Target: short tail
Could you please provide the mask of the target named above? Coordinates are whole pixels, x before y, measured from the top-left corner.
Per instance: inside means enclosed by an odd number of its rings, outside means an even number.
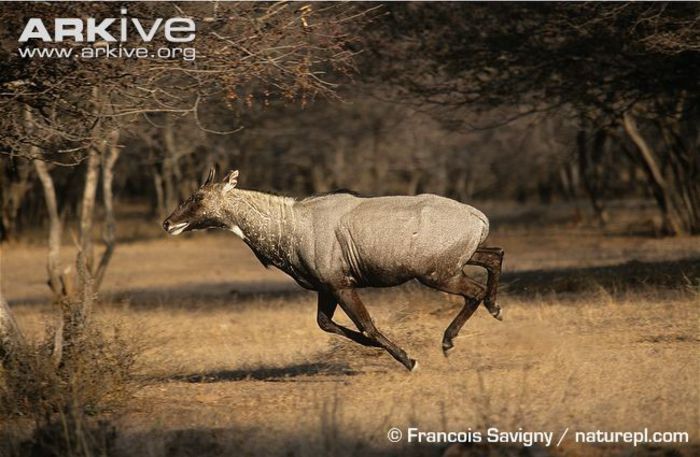
[[[489,227],[490,225],[489,220],[485,214],[475,208],[470,207],[470,211],[472,215],[479,219],[482,223],[482,229],[478,245],[482,245],[488,237],[489,233]]]
[[[489,234],[489,225],[487,220],[483,226],[481,236],[480,235],[479,245],[483,244],[487,238]]]

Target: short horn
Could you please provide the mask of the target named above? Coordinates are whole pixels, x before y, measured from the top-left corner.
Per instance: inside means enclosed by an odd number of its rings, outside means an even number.
[[[203,184],[203,186],[207,185],[213,182],[215,175],[215,170],[216,169],[212,168],[210,170],[207,178]]]

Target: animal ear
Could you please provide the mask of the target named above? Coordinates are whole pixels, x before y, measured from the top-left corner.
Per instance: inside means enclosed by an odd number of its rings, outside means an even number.
[[[203,182],[202,186],[205,186],[212,183],[214,179],[215,175],[215,169],[213,168],[211,168],[209,172],[208,176],[204,183]]]
[[[239,174],[239,170],[234,170],[232,171],[231,171],[225,176],[224,181],[224,193],[226,193],[236,187],[237,183],[237,178]]]

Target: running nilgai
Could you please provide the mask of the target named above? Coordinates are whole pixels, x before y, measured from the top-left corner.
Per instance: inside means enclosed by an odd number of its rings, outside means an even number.
[[[357,293],[358,288],[395,286],[414,279],[429,287],[464,297],[465,305],[445,331],[442,346],[445,353],[453,347],[453,339],[482,301],[494,318],[501,319],[501,309],[495,302],[503,255],[503,249],[482,247],[489,232],[489,222],[485,215],[473,207],[437,195],[399,196],[364,198],[343,192],[297,199],[236,188],[238,171],[229,172],[222,183],[214,183],[213,169],[205,183],[163,222],[163,228],[173,236],[189,230],[216,228],[229,230],[241,237],[265,266],[273,265],[290,275],[301,286],[318,292],[318,325],[325,331],[340,334],[362,345],[382,347],[411,371],[417,363],[377,329]],[[485,267],[488,273],[486,288],[469,277],[462,271],[467,264]],[[338,303],[360,332],[336,324],[332,319]]]

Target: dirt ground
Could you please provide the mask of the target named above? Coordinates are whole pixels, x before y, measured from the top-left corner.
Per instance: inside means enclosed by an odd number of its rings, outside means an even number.
[[[536,446],[522,454],[518,446],[497,448],[510,455],[629,455],[631,445],[593,446],[575,442],[576,431],[685,431],[691,443],[679,445],[641,445],[633,451],[654,454],[670,447],[685,455],[698,455],[700,439],[700,238],[658,239],[560,231],[547,234],[493,234],[489,243],[506,248],[504,283],[499,298],[506,319],[499,323],[481,307],[463,329],[449,358],[443,356],[440,345],[442,333],[461,305],[458,299],[411,284],[396,289],[368,291],[361,293],[378,326],[420,362],[417,372],[409,373],[380,349],[364,348],[321,331],[315,323],[315,294],[302,290],[280,272],[263,268],[240,240],[228,233],[198,233],[176,238],[158,238],[119,245],[102,291],[98,318],[119,327],[143,346],[138,369],[139,388],[125,411],[112,419],[118,431],[117,451],[124,456],[296,455],[441,455],[447,445],[406,443],[407,427],[428,431],[485,431],[491,426],[503,431],[552,431],[556,441],[569,428],[560,448]],[[39,337],[46,319],[53,315],[45,282],[45,248],[19,244],[3,248],[1,269],[3,289],[26,334]],[[496,447],[451,447],[452,455],[483,455]],[[403,431],[405,439],[395,444],[387,440],[387,431],[394,426]]]

